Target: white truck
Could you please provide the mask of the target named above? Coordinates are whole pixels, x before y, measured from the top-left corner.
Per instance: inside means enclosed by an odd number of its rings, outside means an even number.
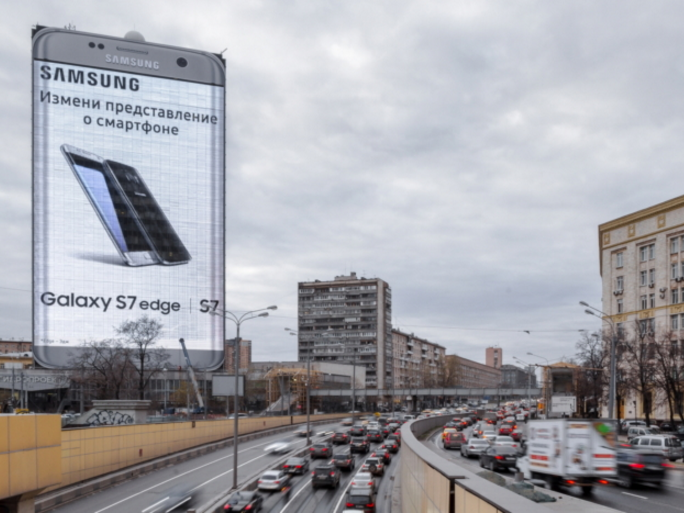
[[[584,495],[591,495],[594,484],[608,484],[608,480],[617,477],[615,444],[616,440],[615,427],[613,421],[569,419],[529,420],[525,456],[518,459],[517,467],[527,480],[544,480],[550,489],[557,490],[559,486],[580,486]]]

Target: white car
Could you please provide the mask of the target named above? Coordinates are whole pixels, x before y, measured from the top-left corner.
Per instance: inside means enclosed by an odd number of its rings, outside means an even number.
[[[375,480],[372,474],[368,472],[358,472],[352,480],[350,485],[350,489],[370,488],[375,491]]]
[[[508,436],[501,435],[496,437],[494,444],[496,446],[506,446],[518,449],[520,445],[519,443],[515,441],[512,437]]]
[[[263,490],[276,491],[280,490],[289,484],[290,480],[290,475],[281,470],[270,470],[265,472],[257,482],[258,489]]]
[[[282,454],[288,452],[292,449],[292,442],[285,440],[280,440],[268,445],[264,448],[264,452],[272,453],[277,454]]]

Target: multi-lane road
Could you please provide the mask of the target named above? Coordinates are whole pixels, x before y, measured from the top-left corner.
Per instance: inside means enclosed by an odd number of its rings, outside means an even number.
[[[193,491],[193,506],[198,506],[228,490],[233,484],[233,448],[229,447],[152,472],[54,509],[52,511],[62,513],[152,513],[167,498],[182,490]],[[312,490],[310,473],[294,477],[288,502],[283,493],[263,493],[265,498],[263,512],[301,513],[340,513],[345,507],[344,497],[353,476],[367,456],[356,455],[356,469],[350,473],[343,470],[339,488],[329,490]],[[306,443],[305,439],[296,437],[291,433],[281,433],[240,444],[238,451],[238,482],[242,483],[261,472],[272,468],[282,456],[265,452],[263,448],[277,440],[292,440],[295,449],[303,448]],[[394,473],[398,471],[401,451],[393,457],[384,477],[380,479],[377,506],[378,513],[391,511],[391,491]],[[324,437],[341,428],[339,424],[328,424],[314,427],[316,431],[313,442]],[[349,450],[347,445],[335,447],[335,452]],[[311,468],[315,468],[322,460],[311,461]]]
[[[684,512],[684,465],[679,463],[668,473],[663,487],[659,489],[646,485],[631,489],[627,489],[616,485],[612,486],[596,486],[591,497],[583,497],[578,489],[563,489],[563,494],[553,493],[553,495],[567,495],[627,513],[639,513],[650,512],[655,513]],[[441,439],[441,432],[437,432],[426,441],[427,445],[435,450],[444,457],[476,473],[484,469],[480,467],[478,458],[467,459],[461,456],[459,450],[444,449]],[[513,480],[513,473],[501,472],[502,477]],[[468,428],[465,436],[470,437],[472,428]]]

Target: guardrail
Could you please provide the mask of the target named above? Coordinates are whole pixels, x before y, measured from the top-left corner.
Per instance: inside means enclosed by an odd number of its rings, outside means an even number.
[[[462,467],[436,454],[422,444],[416,437],[442,426],[451,418],[449,415],[412,421],[402,426],[401,493],[402,513],[422,513],[426,512],[457,513],[475,512],[508,513],[550,513],[550,509],[540,504],[535,503],[517,494],[484,479]]]

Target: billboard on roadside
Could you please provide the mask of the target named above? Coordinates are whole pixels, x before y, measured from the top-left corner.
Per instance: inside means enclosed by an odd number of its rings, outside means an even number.
[[[116,325],[148,315],[165,325],[157,345],[168,349],[172,365],[182,363],[178,338],[185,339],[194,367],[217,368],[223,361],[224,320],[209,313],[224,307],[224,143],[225,67],[221,57],[203,52],[144,42],[142,38],[126,39],[59,29],[36,28],[33,39],[33,303],[34,351],[37,362],[46,367],[67,367],[85,342],[113,339]]]

